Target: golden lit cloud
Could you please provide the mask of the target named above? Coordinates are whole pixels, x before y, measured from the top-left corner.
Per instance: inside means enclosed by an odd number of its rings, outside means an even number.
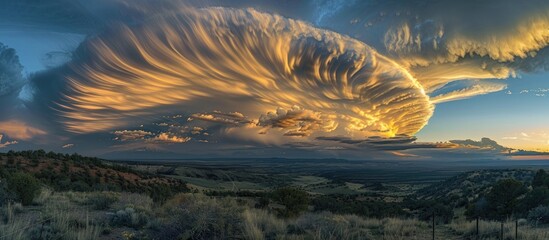
[[[29,140],[36,136],[44,135],[47,133],[40,129],[29,126],[25,123],[19,121],[13,120],[6,121],[0,122],[0,133],[8,136],[13,139],[22,140]]]
[[[506,88],[506,84],[501,83],[485,82],[479,81],[471,86],[435,96],[430,99],[434,104],[439,103],[457,100],[469,98],[475,96],[482,95],[503,90]]]
[[[82,45],[82,56],[69,64],[72,70],[66,75],[68,85],[56,107],[68,132],[89,133],[125,127],[138,121],[154,115],[172,113],[175,108],[197,113],[190,116],[189,120],[242,124],[243,131],[256,123],[256,128],[266,127],[283,130],[284,135],[305,137],[320,132],[354,137],[412,135],[423,127],[432,114],[433,107],[422,87],[405,69],[361,42],[333,32],[315,28],[306,23],[256,11],[218,8],[184,9],[151,18],[142,23],[130,26],[122,25],[90,39]],[[158,140],[181,142],[189,140],[159,134]],[[221,109],[232,114],[224,114],[214,109]]]
[[[116,136],[114,140],[125,141],[129,141],[142,140],[149,136],[153,135],[153,133],[141,130],[123,130],[119,131],[116,131],[112,133]]]
[[[147,140],[147,141],[154,142],[158,142],[177,143],[183,143],[187,142],[192,139],[189,137],[185,137],[171,136],[170,134],[166,133],[160,133],[159,135],[153,138]]]
[[[503,79],[517,76],[524,72],[532,72],[538,70],[549,70],[549,47],[549,1],[492,0],[478,1],[430,0],[408,1],[373,1],[365,0],[346,5],[341,4],[339,8],[330,7],[321,1],[316,2],[322,12],[332,13],[319,20],[321,24],[340,31],[375,46],[377,50],[396,61],[408,70],[422,85],[428,94],[432,93],[452,82],[462,80]],[[469,89],[455,89],[453,100],[471,97],[474,92]],[[477,94],[485,94],[482,90]],[[464,96],[457,96],[460,92]]]

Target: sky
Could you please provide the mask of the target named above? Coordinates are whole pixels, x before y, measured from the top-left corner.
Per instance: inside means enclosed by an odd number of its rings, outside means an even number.
[[[500,158],[501,153],[516,149],[543,152],[549,151],[548,105],[549,93],[549,3],[545,1],[492,0],[482,1],[423,0],[359,1],[329,0],[283,1],[266,0],[256,1],[113,0],[75,1],[0,0],[0,56],[0,151],[42,148],[48,150],[79,153],[110,158],[269,157],[291,157],[373,159],[414,158]]]

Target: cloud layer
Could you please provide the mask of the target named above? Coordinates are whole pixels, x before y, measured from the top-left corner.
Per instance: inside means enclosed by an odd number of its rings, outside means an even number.
[[[386,1],[370,0],[368,1],[359,1],[339,9],[332,8],[334,12],[322,18],[319,24],[338,29],[372,45],[381,52],[386,54],[410,70],[430,95],[447,84],[457,80],[506,79],[520,73],[547,69],[547,47],[549,43],[549,2],[538,0],[525,1],[513,0],[461,1],[439,0],[406,1],[400,0]],[[455,89],[454,99],[460,99],[486,93],[497,89],[475,88],[477,89]],[[319,8],[328,8],[331,1],[316,1]]]

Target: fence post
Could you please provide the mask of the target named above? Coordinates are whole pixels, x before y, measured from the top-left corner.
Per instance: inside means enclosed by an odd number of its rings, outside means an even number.
[[[476,233],[477,239],[480,239],[479,232],[479,218],[477,215],[476,222]]]
[[[503,219],[501,222],[501,232],[500,239],[503,240]]]
[[[435,214],[433,210],[432,221],[432,239],[435,240]]]
[[[518,240],[518,219],[516,219],[515,222],[515,240]]]

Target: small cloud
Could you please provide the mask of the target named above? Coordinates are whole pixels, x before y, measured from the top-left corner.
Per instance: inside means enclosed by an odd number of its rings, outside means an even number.
[[[113,139],[115,140],[124,141],[129,141],[142,140],[149,136],[153,135],[153,133],[141,130],[122,130],[120,131],[116,131],[112,133],[116,135],[117,136]]]
[[[517,137],[504,137],[501,139],[508,140],[515,140],[519,138]]]
[[[178,143],[183,143],[187,142],[192,139],[189,137],[180,137],[168,134],[169,133],[160,133],[160,134],[153,138],[148,139],[147,141],[156,142]]]
[[[405,153],[398,151],[391,151],[390,153],[396,156],[403,157],[420,157],[417,155],[413,154]]]
[[[4,135],[0,134],[0,148],[2,148],[6,147],[10,145],[16,144],[19,142],[15,141],[7,141],[4,143],[2,143],[2,140],[3,136]]]
[[[523,132],[521,132],[521,135],[524,137],[529,137],[529,135],[527,133]]]
[[[75,145],[73,144],[66,144],[61,147],[65,149],[67,148],[71,148]]]
[[[197,113],[190,115],[192,116],[187,119],[187,121],[199,120],[224,124],[231,125],[241,125],[246,124],[251,122],[241,113],[237,112],[224,113],[219,111],[212,111],[214,112],[206,113]]]

